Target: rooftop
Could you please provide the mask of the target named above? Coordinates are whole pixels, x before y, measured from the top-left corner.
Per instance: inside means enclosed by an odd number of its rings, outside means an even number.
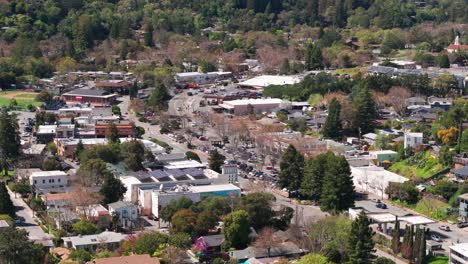
[[[265,99],[242,99],[230,101],[226,101],[222,104],[227,105],[237,106],[246,105],[254,105],[273,104],[280,104],[284,101],[282,99],[272,98],[269,98]]]
[[[62,238],[65,243],[70,242],[74,245],[72,246],[87,245],[99,244],[108,243],[115,243],[120,242],[126,239],[128,235],[126,235],[119,233],[107,231],[103,232],[103,233],[96,235],[75,236],[69,237],[64,237]]]
[[[28,147],[29,148],[23,149],[23,153],[29,155],[38,155],[42,154],[42,153],[46,147],[46,144],[33,144]]]
[[[146,254],[145,255],[141,255],[121,256],[117,257],[101,258],[96,259],[92,261],[88,262],[88,264],[159,264],[160,262],[158,258],[152,258],[150,255]]]
[[[10,227],[9,226],[9,225],[7,221],[5,220],[0,220],[0,228]]]
[[[105,138],[85,138],[81,139],[57,139],[58,142],[64,145],[77,145],[80,140],[82,141],[83,145],[90,145],[107,144],[107,139]]]
[[[468,176],[468,166],[464,166],[463,168],[455,169],[454,168],[451,172],[458,175],[464,176]]]
[[[468,256],[468,243],[463,243],[459,244],[456,244],[450,247],[450,249],[455,251],[465,256]]]
[[[54,134],[56,133],[57,125],[40,125],[37,130],[37,134]]]
[[[220,185],[208,185],[192,186],[188,187],[194,192],[199,193],[211,192],[224,191],[239,191],[240,193],[241,189],[240,188],[232,184],[222,184]]]
[[[301,78],[297,76],[288,76],[266,75],[261,75],[245,81],[239,83],[240,86],[264,87],[266,87],[270,85],[289,85],[299,83],[301,80]]]
[[[62,95],[69,96],[82,96],[101,97],[107,97],[105,98],[116,96],[106,91],[99,90],[85,89],[77,89],[72,91],[71,91],[64,94]]]
[[[176,169],[195,168],[201,168],[206,166],[202,164],[197,161],[193,160],[185,160],[183,161],[179,161],[169,162],[169,164],[165,166],[164,167],[169,170],[172,169]]]
[[[369,153],[373,155],[386,154],[398,154],[398,153],[392,150],[378,150],[374,151],[369,151]]]
[[[406,216],[400,217],[398,218],[402,221],[404,221],[412,225],[423,225],[435,223],[435,221],[431,219],[422,216],[418,216],[416,215],[414,216]]]
[[[122,208],[132,207],[136,206],[133,203],[124,201],[119,201],[117,202],[108,204],[109,209],[110,208],[113,208],[114,210]]]
[[[31,177],[41,177],[58,176],[67,176],[67,173],[66,173],[62,171],[54,170],[56,171],[39,171],[33,172],[31,173]]]

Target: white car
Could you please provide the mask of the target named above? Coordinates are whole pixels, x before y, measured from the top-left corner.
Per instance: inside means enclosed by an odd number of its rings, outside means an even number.
[[[433,234],[432,236],[431,234],[431,239],[434,241],[438,242],[442,242],[442,238],[441,240],[440,236]]]
[[[445,231],[450,231],[451,230],[449,226],[443,225],[439,226],[439,229]]]

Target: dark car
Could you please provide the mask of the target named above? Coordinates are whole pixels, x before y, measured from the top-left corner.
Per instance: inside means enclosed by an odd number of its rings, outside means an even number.
[[[377,202],[376,207],[382,209],[387,209],[387,205],[383,203],[378,203]]]
[[[457,223],[457,227],[459,228],[463,228],[468,227],[468,221],[465,221]]]

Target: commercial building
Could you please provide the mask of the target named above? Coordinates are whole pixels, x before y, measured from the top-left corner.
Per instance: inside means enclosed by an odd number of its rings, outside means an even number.
[[[117,95],[110,93],[106,91],[99,90],[83,89],[77,89],[72,91],[65,93],[61,96],[63,101],[67,103],[88,103],[94,105],[102,105],[100,106],[110,105],[114,103],[116,99]]]
[[[266,87],[272,85],[290,85],[298,83],[302,80],[302,78],[298,76],[290,76],[268,75],[262,75],[247,80],[239,83],[238,86],[242,88],[245,88],[262,90]]]
[[[57,148],[57,155],[61,157],[68,158],[74,158],[75,154],[75,150],[77,145],[81,141],[85,149],[88,149],[93,147],[97,145],[103,145],[107,144],[107,139],[105,138],[91,138],[75,139],[71,139],[65,138],[63,139],[55,139],[55,143]]]
[[[233,164],[227,164],[222,166],[222,175],[228,179],[228,183],[233,184],[238,182],[238,170],[237,165]]]
[[[104,247],[110,250],[114,250],[118,248],[121,242],[125,240],[128,236],[120,233],[105,231],[100,234],[96,235],[89,235],[81,236],[83,235],[68,237],[62,237],[64,244],[67,248],[72,248],[78,250],[84,250],[94,252],[96,251],[98,247]]]
[[[449,264],[468,264],[468,243],[460,243],[462,244],[458,244],[451,246],[450,245],[449,260]]]
[[[122,94],[123,93],[128,93],[128,91],[131,85],[132,84],[125,80],[107,80],[103,81],[99,81],[95,83],[95,86],[100,89],[104,90],[108,92],[113,93],[117,92]]]
[[[120,201],[114,203],[108,204],[109,212],[112,216],[115,212],[119,217],[120,222],[123,227],[133,227],[135,224],[138,218],[138,210],[137,206],[130,202]]]
[[[175,81],[180,84],[186,84],[190,83],[201,84],[205,84],[212,83],[218,80],[226,79],[232,77],[232,72],[210,72],[206,73],[196,72],[185,72],[183,73],[177,73],[175,77]]]
[[[379,196],[383,198],[387,198],[388,194],[385,194],[385,190],[390,182],[395,182],[402,183],[408,181],[408,179],[395,173],[388,171],[381,167],[371,166],[355,167],[351,166],[351,174],[353,178],[353,182],[356,189],[359,189]]]
[[[58,188],[62,188],[68,185],[68,176],[65,172],[61,171],[40,171],[31,173],[29,180],[30,180],[30,184],[36,192],[52,192],[57,191]]]
[[[257,114],[265,112],[269,113],[280,108],[283,104],[283,100],[274,98],[270,99],[245,99],[229,101],[225,101],[218,106],[222,108],[227,112],[236,115],[247,115],[252,113]]]
[[[54,139],[56,137],[57,125],[39,125],[37,129],[35,134],[37,138],[37,142],[40,143],[44,143],[44,144],[48,143]]]
[[[465,218],[463,219],[468,219],[468,193],[463,194],[458,197],[460,203],[459,206],[459,213],[460,217]]]
[[[122,121],[118,122],[113,122],[117,130],[117,133],[119,137],[134,137],[136,132],[135,125],[133,122],[127,121]],[[104,138],[109,136],[110,135],[111,125],[107,123],[96,123],[95,128],[95,133],[96,137],[100,138]]]

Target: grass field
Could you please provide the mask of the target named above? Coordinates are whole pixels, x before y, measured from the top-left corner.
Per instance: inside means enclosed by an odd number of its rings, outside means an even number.
[[[393,172],[401,175],[405,177],[410,178],[415,177],[428,178],[446,169],[443,165],[439,163],[437,159],[431,157],[429,152],[425,152],[419,160],[413,161],[408,160],[410,159],[400,161],[390,166],[389,170]]]
[[[28,92],[24,91],[4,91],[0,92],[0,107],[9,107],[11,102],[11,99],[15,99],[17,103],[17,108],[20,109],[27,109],[27,106],[30,105],[36,106],[40,106],[42,103],[35,100],[37,93]]]
[[[449,260],[450,259],[446,256],[435,256],[428,258],[427,263],[430,264],[448,264]]]
[[[400,205],[401,206],[406,207],[415,211],[419,213],[427,216],[431,218],[436,219],[440,221],[445,220],[449,217],[448,216],[445,211],[446,208],[450,207],[448,204],[438,200],[432,199],[427,197],[423,197],[417,204],[411,205],[401,202],[397,200],[392,202]]]

